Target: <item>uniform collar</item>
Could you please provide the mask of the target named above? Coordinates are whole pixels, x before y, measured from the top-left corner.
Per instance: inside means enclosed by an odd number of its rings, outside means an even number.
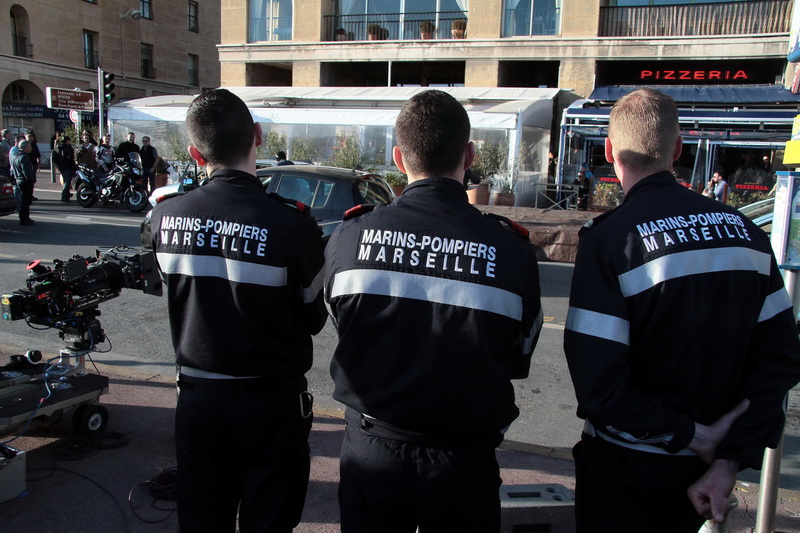
[[[671,172],[667,171],[663,171],[647,176],[636,183],[625,196],[624,201],[628,201],[633,196],[639,193],[640,191],[649,189],[655,187],[662,187],[677,184],[675,178]]]
[[[455,180],[448,178],[441,178],[433,177],[415,181],[407,186],[403,191],[402,196],[438,196],[456,199],[463,199],[466,203],[467,199],[466,192],[462,184]]]
[[[241,184],[252,185],[262,190],[264,190],[260,180],[255,176],[247,172],[233,169],[223,169],[214,170],[210,177],[210,181],[228,182],[236,184]]]

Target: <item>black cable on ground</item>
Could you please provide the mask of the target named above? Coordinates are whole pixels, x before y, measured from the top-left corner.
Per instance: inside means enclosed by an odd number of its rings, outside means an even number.
[[[63,472],[71,474],[81,478],[91,483],[108,495],[109,497],[114,503],[120,513],[122,518],[123,530],[121,531],[128,532],[129,530],[129,526],[127,516],[124,511],[124,509],[120,503],[109,490],[104,487],[89,477],[77,472],[67,469],[59,467],[44,467],[42,468],[35,468],[29,469],[29,472],[38,471]]]
[[[128,501],[131,512],[140,520],[143,522],[152,524],[166,521],[174,514],[177,509],[176,499],[177,475],[177,468],[173,467],[161,471],[149,481],[140,482],[131,489],[128,496]],[[151,505],[156,510],[169,513],[160,519],[148,519],[143,517],[134,509],[133,496],[137,489],[144,489],[148,489],[148,492],[152,498]],[[171,508],[159,506],[159,502],[166,500],[172,502]]]
[[[105,450],[114,449],[126,446],[129,442],[128,436],[120,432],[105,432],[100,435],[89,437],[81,435],[65,439],[59,443],[54,452],[57,459],[70,461],[82,459],[96,454],[100,451]]]

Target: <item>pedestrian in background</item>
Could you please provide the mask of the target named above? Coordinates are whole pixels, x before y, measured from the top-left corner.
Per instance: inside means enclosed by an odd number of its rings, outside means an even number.
[[[19,143],[11,161],[11,173],[15,180],[18,193],[18,209],[20,225],[33,225],[34,221],[30,217],[30,209],[33,199],[34,186],[36,182],[36,174],[30,156],[32,149],[30,143],[24,139]]]
[[[35,171],[38,172],[41,167],[41,154],[38,145],[37,141],[36,136],[33,132],[27,133],[26,139],[30,144],[31,148],[30,157]]]
[[[91,134],[87,131],[82,132],[81,144],[76,153],[76,163],[80,165],[81,164],[92,170],[96,170],[99,165],[97,155],[97,147],[93,140]]]
[[[760,468],[764,446],[776,447],[784,424],[784,395],[800,380],[800,344],[791,305],[766,235],[738,211],[679,185],[670,171],[681,153],[677,108],[672,98],[652,89],[638,89],[621,98],[612,109],[604,152],[626,192],[622,205],[596,219],[582,231],[573,276],[564,347],[578,402],[578,415],[586,421],[581,441],[575,446],[577,532],[660,533],[696,533],[706,518],[722,522],[730,509],[728,501],[740,468]]]
[[[141,157],[141,161],[144,174],[149,191],[151,194],[155,188],[155,168],[159,158],[158,150],[152,145],[149,136],[142,136],[142,145],[139,152]]]
[[[0,130],[0,175],[6,176],[10,176],[10,151],[14,146],[13,135],[9,129]]]
[[[140,154],[140,147],[135,142],[135,135],[133,132],[129,132],[127,136],[127,140],[120,143],[117,147],[115,152],[117,156],[121,158],[126,164],[130,162],[130,154],[135,153]]]
[[[61,201],[68,202],[72,195],[70,191],[73,178],[77,167],[74,150],[71,144],[71,138],[65,135],[57,146],[55,151],[58,168],[63,183],[61,195]]]
[[[110,172],[114,170],[114,164],[115,152],[111,144],[110,134],[104,134],[101,144],[97,148],[97,158],[101,169],[105,172]]]
[[[537,262],[525,230],[500,217],[486,216],[469,204],[462,179],[475,158],[475,145],[469,142],[470,124],[465,108],[447,93],[433,90],[417,94],[403,105],[396,123],[397,144],[393,159],[410,183],[393,203],[370,212],[356,208],[332,235],[326,249],[326,299],[340,338],[331,363],[335,399],[347,406],[345,438],[341,449],[339,499],[342,533],[423,532],[497,533],[500,529],[499,470],[494,451],[507,428],[519,415],[511,379],[528,377],[531,355],[542,325]]]
[[[305,375],[312,365],[312,335],[320,331],[327,320],[322,295],[323,243],[320,231],[311,215],[266,194],[256,175],[256,148],[262,144],[262,132],[243,101],[224,88],[203,92],[190,104],[186,119],[190,155],[210,173],[208,184],[158,205],[152,210],[153,248],[166,283],[171,331],[179,371],[175,431],[177,466],[177,509],[181,532],[234,532],[238,513],[240,532],[290,532],[300,521],[309,478],[310,458],[308,438],[312,422],[311,399]]]

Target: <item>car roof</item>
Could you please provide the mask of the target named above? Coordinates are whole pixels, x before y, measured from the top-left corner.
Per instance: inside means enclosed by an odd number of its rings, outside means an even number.
[[[364,178],[369,177],[374,175],[358,170],[351,170],[337,167],[304,165],[284,165],[258,169],[256,174],[262,177],[268,175],[277,173],[290,171],[295,174],[308,174],[323,177],[332,177],[354,181]]]

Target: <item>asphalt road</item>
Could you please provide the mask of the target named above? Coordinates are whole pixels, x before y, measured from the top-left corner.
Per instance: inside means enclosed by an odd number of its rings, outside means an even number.
[[[28,227],[20,226],[15,216],[0,218],[0,291],[5,292],[25,287],[26,265],[33,260],[69,259],[73,254],[92,256],[97,246],[139,245],[139,227],[143,214],[130,213],[122,206],[97,206],[84,210],[73,201],[68,204],[60,203],[57,187],[44,182],[35,195],[41,199],[33,204],[32,217],[38,224]],[[533,445],[568,450],[579,437],[583,423],[575,417],[576,403],[562,349],[562,340],[572,265],[543,262],[540,271],[545,324],[534,354],[530,376],[515,383],[520,416],[507,433],[507,439]],[[98,362],[173,375],[175,371],[167,321],[166,300],[131,290],[124,290],[118,298],[101,304],[101,321],[110,343],[102,347],[103,352],[92,356]],[[329,322],[314,340],[315,353],[314,364],[308,375],[310,387],[316,398],[316,407],[331,413],[341,407],[331,398],[332,384],[328,371],[331,356],[336,346],[336,333]],[[40,349],[47,357],[56,355],[61,345],[56,331],[31,329],[22,321],[0,321],[0,352],[17,353],[30,348]],[[795,390],[790,403],[781,487],[800,491],[800,411]],[[745,480],[759,481],[756,473],[742,475]]]

